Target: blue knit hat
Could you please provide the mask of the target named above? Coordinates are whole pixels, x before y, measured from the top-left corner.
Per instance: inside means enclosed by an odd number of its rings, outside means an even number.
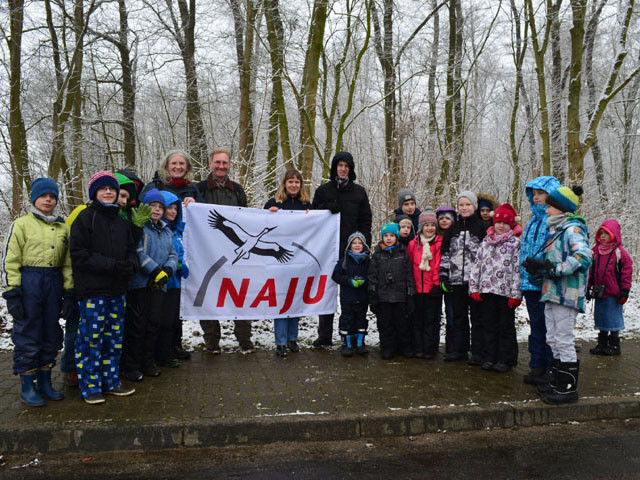
[[[162,194],[158,189],[154,188],[146,192],[141,203],[145,204],[149,204],[153,202],[157,202],[161,204],[164,209],[165,205],[165,200]]]
[[[563,186],[549,191],[546,203],[564,212],[574,212],[578,209],[579,201],[579,197],[583,192],[583,188],[579,185],[575,185],[570,188]]]
[[[394,234],[398,239],[399,237],[399,225],[393,222],[389,222],[382,225],[381,230],[381,238],[386,233],[390,233]]]
[[[31,203],[34,204],[37,199],[41,196],[48,193],[55,195],[57,201],[59,197],[59,189],[57,185],[53,179],[45,177],[41,177],[32,182],[30,198]]]
[[[88,192],[90,200],[95,200],[95,197],[99,188],[109,186],[116,190],[116,197],[119,193],[120,185],[117,178],[109,171],[101,171],[94,174],[90,179],[88,185]]]

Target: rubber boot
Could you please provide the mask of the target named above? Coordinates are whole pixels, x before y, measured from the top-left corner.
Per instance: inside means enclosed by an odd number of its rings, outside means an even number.
[[[38,384],[37,387],[38,393],[47,399],[56,401],[64,399],[64,394],[53,389],[51,381],[51,367],[42,367],[37,374],[37,380]]]
[[[360,332],[357,336],[356,350],[355,348],[355,350],[357,354],[361,355],[365,355],[369,353],[364,340],[365,340],[365,334],[361,333]]]
[[[609,335],[608,331],[601,330],[598,334],[598,338],[597,345],[589,350],[590,353],[594,355],[605,355],[605,352],[608,347]]]
[[[352,336],[350,335],[341,335],[342,341],[341,353],[343,357],[349,357],[353,356],[353,350],[351,342]]]
[[[28,406],[42,406],[46,405],[46,401],[40,395],[37,391],[35,386],[36,374],[20,374],[21,386],[21,392],[20,397],[23,402]]]
[[[557,384],[558,367],[561,360],[553,359],[549,370],[546,374],[536,378],[536,390],[539,395],[543,395],[546,393],[553,391]]]
[[[609,334],[607,347],[603,350],[603,355],[612,356],[617,356],[621,354],[620,346],[620,342],[619,331],[611,331]]]
[[[568,403],[574,403],[578,401],[578,395],[579,361],[575,362],[561,362],[557,370],[557,383],[555,388],[551,391],[544,394],[542,398],[545,403],[556,405]]]

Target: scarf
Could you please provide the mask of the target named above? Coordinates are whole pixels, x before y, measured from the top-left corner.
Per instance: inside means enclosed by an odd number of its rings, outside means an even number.
[[[507,240],[513,236],[514,232],[513,230],[509,230],[509,231],[503,234],[498,234],[493,231],[485,237],[488,244],[493,246],[502,244],[503,242]]]
[[[435,238],[435,234],[431,237],[427,238],[422,234],[420,234],[420,240],[423,245],[421,261],[419,267],[420,270],[425,271],[431,271],[431,268],[429,264],[430,260],[432,260],[433,256],[430,249],[430,242]]]
[[[349,177],[342,179],[340,177],[336,176],[336,181],[337,189],[339,190],[343,189],[348,185],[349,181]]]
[[[349,256],[354,259],[355,263],[359,263],[367,254],[366,250],[359,253],[357,253],[349,249],[348,254]]]
[[[597,244],[597,248],[598,254],[603,255],[608,255],[617,248],[618,244],[618,242],[614,240],[603,244],[604,243],[599,243]]]
[[[61,222],[62,220],[59,216],[54,213],[51,214],[53,215],[46,215],[42,212],[32,205],[30,211],[37,218],[43,221],[48,224],[51,224],[55,222]],[[55,208],[54,211],[55,213]]]
[[[547,224],[550,229],[557,229],[557,227],[561,225],[567,219],[567,215],[563,213],[563,214],[551,216],[548,216],[547,220]]]
[[[169,182],[170,184],[175,187],[179,189],[180,189],[184,188],[188,183],[189,185],[189,181],[183,178],[179,179],[170,178]]]

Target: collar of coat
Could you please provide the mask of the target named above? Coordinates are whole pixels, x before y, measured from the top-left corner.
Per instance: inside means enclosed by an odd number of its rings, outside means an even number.
[[[220,188],[220,182],[217,181],[212,171],[207,177],[207,185],[208,189]],[[233,192],[234,188],[233,184],[228,175],[221,187],[226,188]]]

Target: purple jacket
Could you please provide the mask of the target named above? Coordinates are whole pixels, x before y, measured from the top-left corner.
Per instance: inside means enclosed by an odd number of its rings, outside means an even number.
[[[593,262],[590,269],[588,283],[588,287],[595,285],[605,285],[605,289],[603,298],[617,296],[621,289],[631,289],[632,270],[633,262],[630,256],[622,246],[620,228],[619,222],[614,219],[606,219],[596,231],[596,244],[593,248]],[[614,237],[615,247],[609,254],[603,255],[599,253],[600,240],[599,235],[601,229],[606,229]],[[620,280],[619,284],[616,274],[616,264],[619,264]]]

